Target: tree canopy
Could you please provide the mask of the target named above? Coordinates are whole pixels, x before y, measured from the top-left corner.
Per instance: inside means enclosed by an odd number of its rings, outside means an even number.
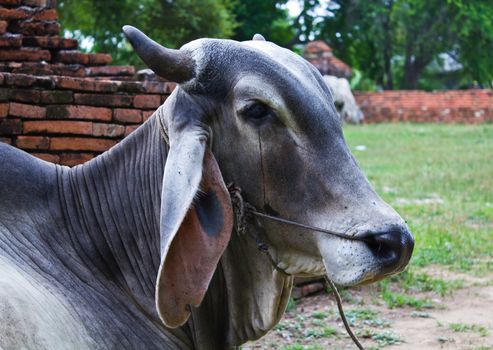
[[[191,40],[202,37],[232,38],[236,40],[249,40],[256,33],[260,33],[270,40],[293,50],[311,39],[323,39],[333,48],[334,54],[355,68],[359,88],[412,89],[417,88],[432,89],[466,87],[473,85],[490,86],[493,80],[493,0],[281,0],[142,0],[137,3],[131,0],[83,0],[75,1],[59,0],[59,10],[63,27],[70,35],[91,40],[90,50],[111,53],[116,64],[141,64],[122,38],[121,27],[125,24],[135,24],[156,40],[169,47],[178,47]],[[299,13],[289,15],[287,3],[296,3],[300,9]]]

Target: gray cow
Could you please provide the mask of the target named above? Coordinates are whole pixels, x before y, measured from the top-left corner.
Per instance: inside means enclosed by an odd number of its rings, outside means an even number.
[[[414,241],[402,218],[375,194],[347,148],[329,92],[319,73],[302,58],[257,36],[247,42],[207,39],[196,40],[177,50],[165,49],[131,26],[123,30],[144,62],[159,75],[181,84],[146,123],[115,147],[84,165],[69,168],[44,162],[12,147],[0,144],[0,349],[226,349],[263,336],[280,320],[289,297],[294,275],[327,275],[336,283],[347,286],[374,281],[402,270],[410,259]],[[251,221],[245,234],[239,234],[234,223],[230,196],[224,184],[231,182],[242,188],[245,199],[262,212],[365,239],[359,242],[263,219]],[[258,249],[258,240],[268,247],[267,253]]]

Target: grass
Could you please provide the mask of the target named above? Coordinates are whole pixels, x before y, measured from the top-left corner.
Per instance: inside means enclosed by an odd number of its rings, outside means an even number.
[[[378,193],[406,219],[415,237],[416,244],[412,264],[418,266],[433,264],[447,265],[455,269],[479,272],[491,269],[493,262],[493,241],[491,237],[493,230],[493,125],[487,125],[384,124],[375,125],[355,126],[347,125],[344,130],[347,141],[358,162]],[[356,151],[357,145],[366,145],[366,151]]]
[[[480,275],[493,270],[493,179],[493,125],[382,124],[357,126],[345,125],[344,132],[350,149],[377,192],[406,219],[415,238],[415,250],[408,269],[400,274],[379,282],[373,303],[391,308],[408,308],[401,310],[416,318],[430,318],[429,308],[440,308],[440,304],[435,302],[464,286],[464,281],[449,278],[443,279],[428,274],[438,269],[461,271]],[[302,312],[295,303],[290,301],[288,314],[276,328],[276,332],[289,340],[288,345],[278,344],[273,348],[287,350],[314,350],[326,347],[311,344],[351,344],[335,311],[320,311]],[[390,331],[392,326],[390,322],[381,318],[371,305],[364,306],[348,291],[341,289],[346,311],[346,316],[359,336],[366,339],[370,348],[380,349],[405,340]],[[454,332],[472,332],[482,336],[489,334],[489,330],[483,326],[458,323],[441,325]]]

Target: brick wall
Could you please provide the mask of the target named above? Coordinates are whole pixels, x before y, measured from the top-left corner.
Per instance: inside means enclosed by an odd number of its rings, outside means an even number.
[[[153,113],[156,108],[161,104],[175,87],[175,83],[155,81],[113,81],[57,76],[38,76],[8,73],[0,73],[0,141],[10,144],[27,151],[40,158],[53,162],[71,166],[88,160],[111,147],[134,130]]]
[[[372,92],[356,92],[355,97],[358,104],[364,113],[366,123],[387,122],[427,122],[450,123],[468,123],[473,124],[489,122],[493,122],[493,90],[459,90],[428,92],[420,91],[394,91]]]

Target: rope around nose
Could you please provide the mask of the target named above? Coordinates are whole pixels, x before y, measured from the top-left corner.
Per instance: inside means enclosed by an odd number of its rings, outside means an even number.
[[[235,222],[237,231],[239,234],[243,234],[247,233],[247,218],[249,215],[253,215],[286,224],[302,228],[329,234],[345,239],[363,241],[364,239],[332,231],[319,228],[288,220],[283,218],[270,215],[257,211],[255,207],[244,200],[239,187],[229,184],[228,187],[232,202],[235,216]],[[333,282],[326,274],[324,277],[334,294],[341,319],[348,334],[359,350],[366,350],[353,332],[345,315],[342,304],[342,299],[335,284]],[[290,275],[288,273],[278,267],[278,266],[270,254],[268,246],[257,236],[253,239],[255,239],[258,249],[263,252],[266,253],[271,263],[275,269],[286,275]]]

